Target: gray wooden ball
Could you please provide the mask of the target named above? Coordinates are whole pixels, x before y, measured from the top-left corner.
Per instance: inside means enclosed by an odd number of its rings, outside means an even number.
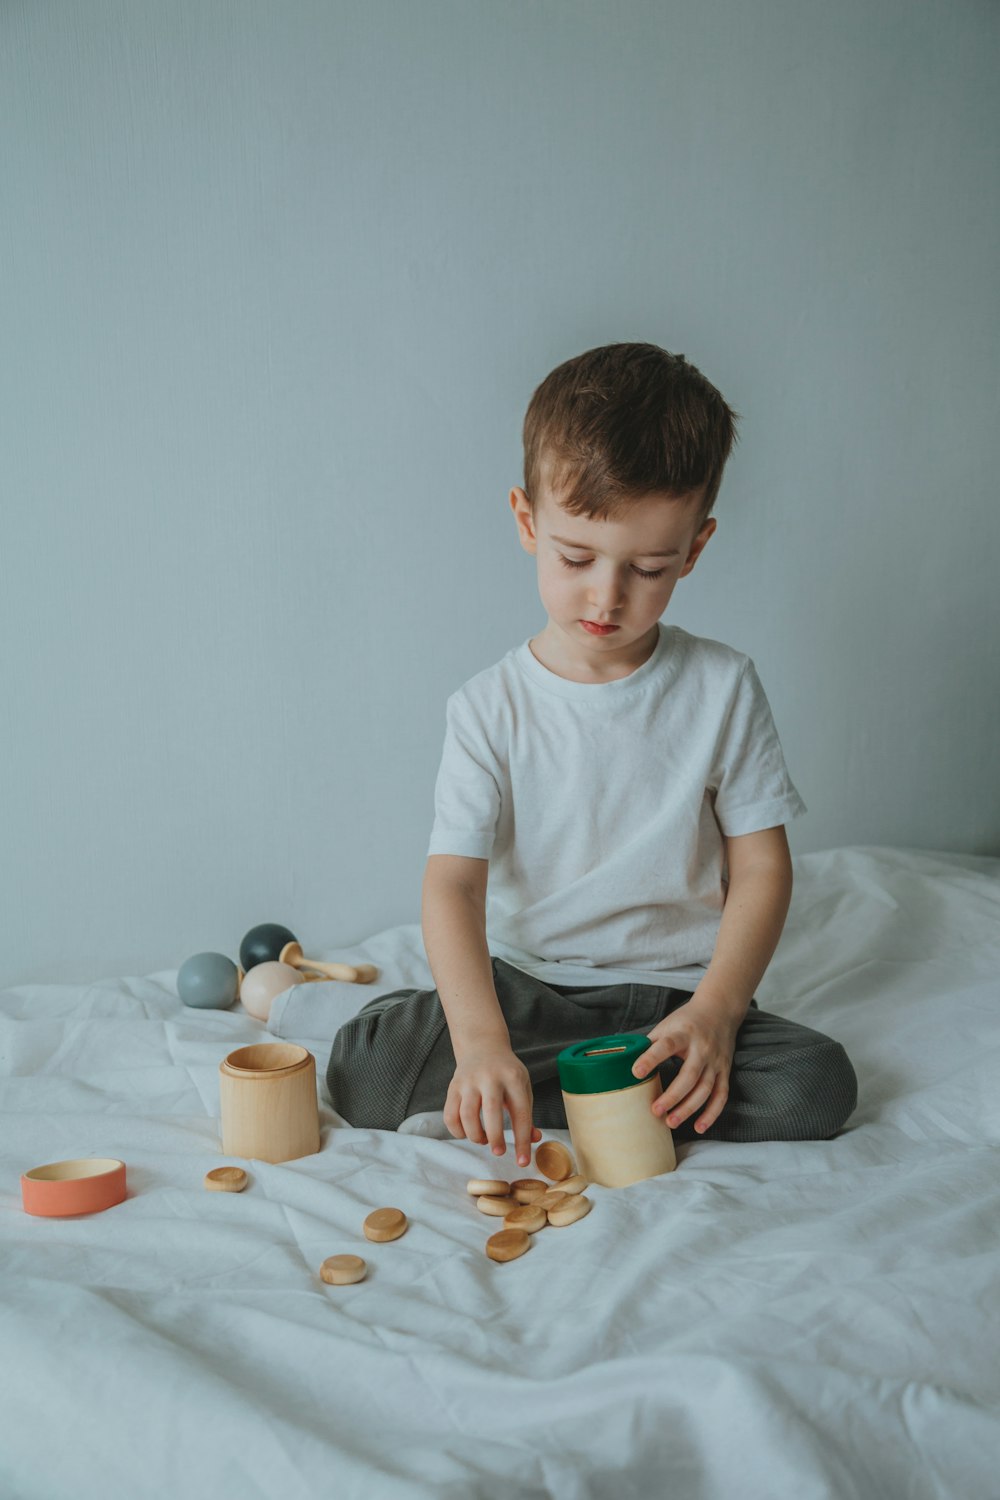
[[[177,980],[178,995],[186,1005],[195,1008],[227,1008],[235,1002],[239,991],[239,972],[236,964],[224,954],[212,952],[203,952],[188,958],[179,969]]]

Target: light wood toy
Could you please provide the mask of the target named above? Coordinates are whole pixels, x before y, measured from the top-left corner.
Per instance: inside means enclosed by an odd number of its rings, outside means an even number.
[[[288,928],[276,923],[265,923],[250,929],[243,938],[240,947],[240,960],[247,973],[257,965],[267,962],[282,962],[296,968],[316,971],[326,978],[355,983],[369,983],[378,977],[378,969],[372,964],[352,965],[333,963],[322,963],[304,957],[297,938]]]
[[[523,1255],[531,1247],[532,1237],[526,1229],[503,1229],[486,1240],[486,1256],[498,1262],[506,1262]]]
[[[367,1276],[367,1264],[362,1258],[351,1254],[341,1254],[329,1257],[321,1264],[319,1275],[325,1283],[333,1285],[349,1285],[358,1283]]]
[[[520,1205],[512,1209],[505,1219],[505,1227],[509,1229],[520,1229],[532,1234],[545,1227],[548,1222],[547,1212],[542,1207],[535,1205]]]
[[[245,1009],[253,1016],[266,1024],[275,998],[280,994],[311,979],[320,980],[320,975],[306,975],[286,964],[279,962],[264,962],[254,967],[242,980],[240,986],[240,999]]]
[[[479,1211],[490,1216],[505,1217],[518,1205],[516,1200],[510,1196],[500,1196],[492,1194],[480,1196],[477,1200],[477,1207]]]
[[[266,1043],[242,1047],[229,1054],[220,1065],[220,1106],[223,1150],[226,1155],[277,1163],[313,1154],[321,1148],[316,1082],[315,1058],[306,1048],[288,1043]]]
[[[549,1181],[558,1182],[570,1176],[574,1169],[573,1159],[569,1151],[560,1141],[547,1141],[539,1144],[535,1153],[535,1166]]]
[[[562,1196],[564,1200],[563,1204],[557,1206],[553,1205],[547,1208],[547,1215],[549,1224],[559,1227],[570,1225],[589,1213],[593,1205],[592,1200],[582,1195]]]
[[[290,942],[283,947],[279,956],[279,962],[300,969],[311,970],[330,979],[353,983],[370,983],[378,977],[378,970],[375,965],[365,964],[355,966],[332,962],[322,962],[304,957],[300,945],[296,942]]]
[[[240,1193],[246,1188],[248,1180],[247,1173],[241,1168],[230,1166],[213,1169],[206,1173],[204,1180],[204,1186],[206,1190]]]
[[[392,1241],[402,1236],[408,1228],[408,1220],[402,1210],[390,1207],[375,1210],[366,1217],[363,1224],[363,1232],[370,1241],[379,1243]]]

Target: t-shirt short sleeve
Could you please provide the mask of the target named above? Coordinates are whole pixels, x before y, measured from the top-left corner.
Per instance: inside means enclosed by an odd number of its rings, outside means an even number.
[[[463,695],[459,692],[448,699],[446,707],[446,726],[443,750],[435,787],[435,816],[427,854],[447,854],[488,859],[492,850],[501,806],[501,774],[498,762],[481,724]]]
[[[731,708],[720,733],[710,784],[715,793],[715,814],[724,836],[733,837],[777,826],[806,811],[806,806],[790,779],[767,698],[752,662],[748,657],[736,687]]]

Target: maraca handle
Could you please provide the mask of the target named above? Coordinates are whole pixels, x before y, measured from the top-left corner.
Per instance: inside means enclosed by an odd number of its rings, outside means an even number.
[[[378,976],[378,970],[374,965],[366,964],[355,966],[339,963],[326,963],[304,958],[296,959],[294,966],[300,969],[314,970],[332,979],[355,983],[370,983]]]

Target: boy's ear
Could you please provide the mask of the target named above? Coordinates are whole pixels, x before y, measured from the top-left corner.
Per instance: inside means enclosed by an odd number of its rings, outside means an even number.
[[[532,554],[536,553],[536,541],[535,530],[527,495],[523,488],[515,487],[510,492],[509,500],[517,524],[520,542],[525,551]]]
[[[678,577],[684,577],[691,572],[708,541],[715,531],[717,526],[715,518],[710,516],[704,523],[693,539],[689,553],[684,565]]]

